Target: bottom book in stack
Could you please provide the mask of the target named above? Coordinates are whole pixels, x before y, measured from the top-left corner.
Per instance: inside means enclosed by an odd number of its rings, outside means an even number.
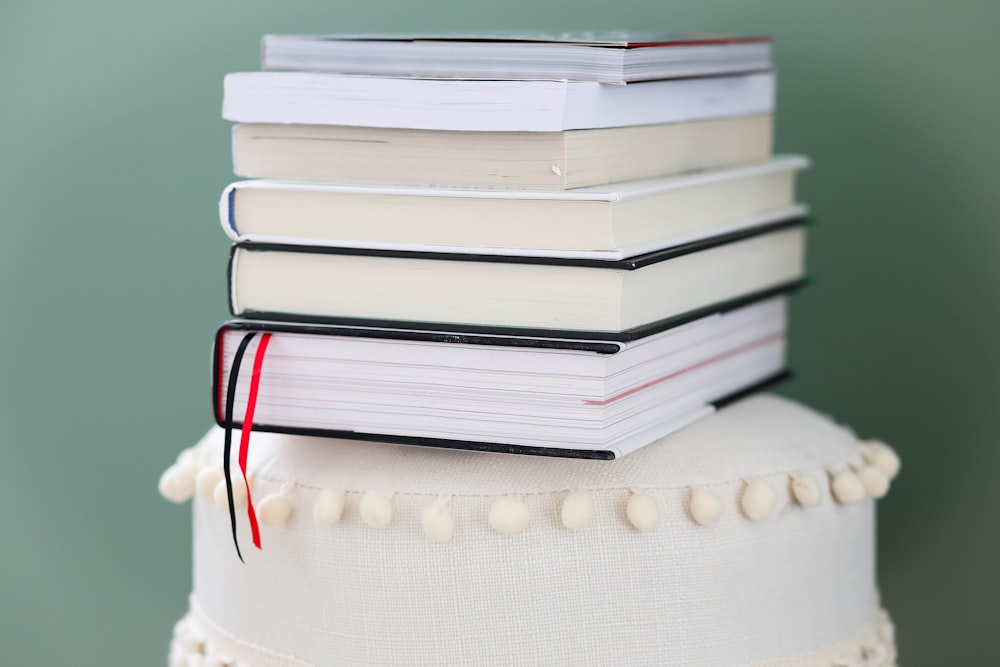
[[[425,330],[345,327],[237,320],[223,325],[216,338],[214,391],[216,419],[220,426],[240,426],[251,414],[255,430],[354,438],[467,449],[611,459],[629,453],[708,414],[720,404],[786,376],[787,297],[773,296],[702,316],[648,336],[626,341],[605,337],[571,338],[437,332]],[[254,358],[253,371],[241,358]]]
[[[221,459],[223,430],[217,427],[180,457],[161,479],[161,492],[177,502],[194,495],[194,586],[188,615],[176,626],[169,664],[293,667],[341,665],[673,665],[689,667],[731,665],[894,665],[893,626],[880,606],[875,579],[875,499],[884,495],[900,464],[893,450],[880,442],[859,440],[851,431],[794,402],[756,394],[613,463],[507,455],[256,432],[247,464],[261,526],[262,550],[245,550],[246,565],[239,564],[232,547]],[[247,498],[236,485],[235,503],[245,511]]]

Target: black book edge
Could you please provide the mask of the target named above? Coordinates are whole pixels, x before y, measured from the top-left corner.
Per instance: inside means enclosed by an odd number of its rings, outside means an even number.
[[[614,354],[621,351],[626,343],[644,336],[621,340],[621,334],[613,332],[554,330],[549,331],[494,327],[484,328],[458,324],[442,324],[429,328],[423,323],[392,322],[381,319],[377,324],[367,324],[374,320],[359,320],[355,323],[334,324],[301,320],[232,319],[222,324],[219,330],[267,332],[433,342],[493,346],[587,351],[602,354]],[[802,287],[803,280],[787,287],[783,286],[714,305],[673,318],[657,333],[716,314],[724,314],[783,294],[787,295]],[[504,335],[500,332],[516,332]],[[521,331],[536,332],[526,334]]]
[[[242,241],[231,246],[229,269],[229,281],[232,285],[233,258],[238,250],[253,252],[278,252],[418,259],[427,260],[500,263],[505,264],[524,264],[594,268],[631,271],[671,259],[779,231],[787,228],[809,224],[807,217],[799,216],[725,233],[620,260],[580,258],[525,256],[369,248],[344,247],[295,244],[265,243]]]
[[[773,375],[747,387],[725,396],[709,403],[718,410],[735,403],[756,393],[766,390],[791,379],[794,377],[794,372],[787,368]]]
[[[513,335],[507,336],[416,329],[362,326],[348,326],[260,320],[237,320],[226,321],[219,328],[220,335],[228,331],[252,331],[326,336],[413,341],[488,346],[588,351],[599,354],[610,355],[621,351],[625,344],[620,341],[606,341],[594,339],[577,339],[565,337],[533,337]]]
[[[631,342],[676,327],[715,313],[724,313],[749,304],[782,294],[791,294],[809,283],[807,279],[798,279],[759,291],[625,330],[616,332],[510,327],[491,325],[474,325],[455,323],[336,317],[304,315],[266,311],[246,311],[239,314],[240,320],[294,323],[317,326],[327,325],[365,329],[402,329],[417,330],[428,333],[481,336],[513,336],[536,339],[574,339],[580,341]],[[230,291],[230,311],[235,315]]]
[[[406,445],[524,455],[599,460],[615,460],[615,453],[609,450],[569,449],[486,442],[407,436],[378,434],[330,429],[325,429],[290,427],[255,423],[252,427],[253,431],[277,433],[306,436],[343,439]],[[709,403],[717,409],[764,389],[769,388],[791,377],[791,371],[787,369],[767,377],[756,383]],[[234,429],[242,429],[242,422],[233,422],[227,425],[224,419],[220,419],[220,412],[216,409],[215,416],[217,424],[224,428],[228,426]]]

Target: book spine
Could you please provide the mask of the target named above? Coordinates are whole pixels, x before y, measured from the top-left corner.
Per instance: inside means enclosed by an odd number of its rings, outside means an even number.
[[[509,335],[504,336],[445,330],[405,329],[386,327],[361,327],[312,324],[301,322],[260,321],[237,319],[224,323],[217,332],[217,348],[222,348],[222,336],[227,332],[246,332],[253,331],[280,335],[285,334],[326,337],[342,337],[405,341],[415,341],[461,345],[475,345],[485,347],[504,347],[543,350],[570,350],[580,352],[589,352],[601,355],[613,355],[622,351],[626,346],[624,342],[611,339],[596,339],[540,337]],[[594,332],[599,337],[601,332]]]
[[[236,227],[235,216],[235,197],[238,183],[233,183],[226,187],[219,200],[219,217],[220,223],[225,234],[231,239],[235,241],[240,241],[241,237]]]

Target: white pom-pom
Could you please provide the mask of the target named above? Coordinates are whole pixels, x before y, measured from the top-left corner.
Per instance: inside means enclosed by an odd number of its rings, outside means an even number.
[[[570,530],[582,530],[587,528],[591,523],[593,516],[593,499],[590,493],[583,491],[571,491],[563,500],[560,511],[561,523]]]
[[[176,462],[179,463],[193,463],[200,468],[204,463],[204,457],[202,452],[196,447],[190,447],[181,451],[178,456]]]
[[[359,508],[360,515],[363,521],[368,525],[374,528],[383,528],[389,525],[392,519],[393,511],[391,495],[370,491],[365,494],[360,501]]]
[[[797,475],[792,477],[790,485],[792,496],[797,503],[804,507],[813,507],[819,505],[822,499],[822,494],[821,487],[817,479],[810,475]]]
[[[245,509],[247,506],[247,490],[240,473],[237,472],[232,475],[232,483],[234,506],[237,509]],[[225,480],[223,478],[216,486],[214,492],[214,501],[219,508],[228,511],[228,497]]]
[[[879,635],[883,641],[890,645],[894,644],[895,638],[895,627],[891,620],[883,619],[879,625]]]
[[[203,662],[203,667],[227,667],[227,663],[222,660],[221,658],[213,654],[208,654],[205,658]]]
[[[198,495],[204,502],[210,503],[214,502],[214,497],[215,489],[219,482],[223,477],[223,473],[221,469],[213,466],[202,468],[196,477],[196,490]]]
[[[514,534],[522,531],[527,527],[529,520],[529,510],[524,501],[516,497],[504,497],[495,500],[489,511],[488,518],[489,524],[498,532],[505,534]]]
[[[659,508],[654,498],[644,493],[634,493],[629,498],[626,505],[626,516],[630,524],[635,528],[641,532],[650,532],[656,529],[659,523]]]
[[[771,514],[775,504],[775,493],[771,485],[766,480],[756,479],[747,483],[740,498],[740,506],[745,516],[752,520],[760,520]]]
[[[199,470],[198,466],[191,462],[173,464],[161,475],[158,485],[159,492],[166,499],[175,503],[185,502],[191,498],[195,491],[195,480]]]
[[[261,501],[257,511],[257,516],[261,523],[270,526],[279,526],[285,524],[293,513],[295,505],[292,490],[285,484],[280,492],[268,495]]]
[[[722,515],[724,508],[723,502],[719,496],[706,490],[700,489],[694,489],[691,493],[688,506],[689,512],[693,520],[700,525],[710,525],[716,522]]]
[[[180,638],[178,644],[182,650],[188,654],[201,654],[204,650],[204,641],[193,636]]]
[[[862,501],[865,497],[865,488],[861,480],[857,475],[850,471],[843,471],[833,476],[831,483],[831,490],[835,499],[841,503],[846,504],[854,504]]]
[[[328,489],[321,492],[317,498],[314,505],[313,512],[314,519],[319,523],[326,524],[333,524],[339,522],[343,516],[346,506],[346,492],[342,490],[334,490]]]
[[[863,456],[869,463],[879,468],[888,476],[890,480],[895,478],[898,474],[901,466],[901,461],[898,455],[892,447],[880,441],[872,440],[861,445],[860,449]]]
[[[867,647],[866,652],[867,665],[884,665],[889,664],[889,654],[888,650],[884,644],[879,642]]]
[[[228,510],[228,498],[225,480],[220,480],[217,484],[213,492],[213,501],[219,509]],[[234,481],[233,487],[234,507],[236,504],[236,486]]]
[[[188,618],[184,617],[174,625],[173,634],[175,638],[185,638],[193,636],[194,632]]]
[[[863,485],[866,493],[872,498],[879,499],[885,496],[889,489],[890,483],[889,477],[882,469],[872,465],[865,465],[858,469],[856,473]]]
[[[204,656],[200,654],[192,654],[187,657],[187,667],[204,667],[205,662],[204,660]]]
[[[877,629],[871,624],[867,624],[862,627],[860,633],[854,639],[859,643],[861,647],[871,647],[879,641],[877,635]]]
[[[422,511],[421,520],[422,526],[426,536],[431,540],[437,542],[447,542],[452,539],[454,532],[454,520],[449,507],[448,498],[442,498],[427,505]]]

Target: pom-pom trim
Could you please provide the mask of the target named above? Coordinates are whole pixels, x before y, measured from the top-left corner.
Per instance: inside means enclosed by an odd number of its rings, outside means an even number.
[[[599,516],[620,501],[622,490],[626,493],[620,516],[624,524],[641,533],[656,531],[668,507],[678,505],[694,526],[707,527],[724,520],[759,521],[781,511],[807,511],[832,500],[836,506],[849,506],[885,496],[900,468],[898,455],[887,445],[878,441],[864,441],[839,465],[819,470],[777,471],[747,479],[685,487],[645,489],[581,489],[531,494],[531,506],[554,517],[556,527],[573,532],[587,530]],[[371,528],[384,529],[417,521],[427,540],[444,543],[453,541],[457,522],[486,523],[497,533],[511,535],[527,530],[533,512],[524,496],[510,493],[492,498],[485,517],[465,501],[456,506],[450,493],[420,502],[418,511],[406,502],[397,510],[393,492],[364,491],[302,487],[317,493],[312,504],[312,520],[329,526],[356,517]],[[212,505],[221,503],[222,469],[199,447],[184,450],[159,479],[159,491],[167,500],[180,503],[192,496]],[[264,525],[279,526],[294,520],[296,484],[286,481],[279,491],[263,498],[258,512]],[[234,486],[234,500],[239,508],[246,503],[244,488]],[[264,484],[281,484],[281,480],[261,476]],[[349,506],[358,510],[349,514]],[[406,515],[397,518],[398,510]]]

